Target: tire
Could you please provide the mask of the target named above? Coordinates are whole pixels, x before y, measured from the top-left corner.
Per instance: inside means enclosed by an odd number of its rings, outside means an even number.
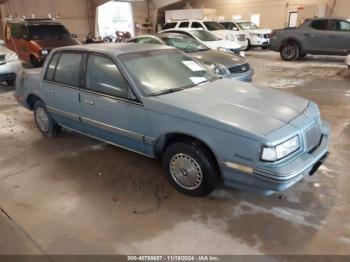
[[[34,108],[34,116],[35,122],[38,128],[43,135],[47,137],[52,137],[56,135],[60,132],[61,128],[52,118],[47,110],[46,105],[41,101],[39,100],[35,103]]]
[[[212,155],[206,147],[199,143],[194,141],[189,141],[187,142],[179,142],[172,144],[166,148],[165,152],[164,152],[162,161],[165,172],[172,185],[179,191],[187,195],[194,197],[202,197],[211,193],[215,188],[219,178],[219,172]]]
[[[294,42],[289,42],[285,44],[284,44],[281,49],[280,52],[281,58],[286,61],[293,61],[299,58],[300,51],[300,47]]]
[[[244,50],[247,51],[248,51],[252,49],[251,43],[249,39],[248,40],[248,44],[246,49]]]
[[[10,79],[12,80],[7,80],[6,82],[8,86],[14,86],[15,85],[15,81],[17,80],[13,79]]]
[[[299,58],[303,58],[307,56],[307,54],[299,54]]]

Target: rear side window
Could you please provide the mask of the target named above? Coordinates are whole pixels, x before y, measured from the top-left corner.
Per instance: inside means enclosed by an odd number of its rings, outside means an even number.
[[[59,59],[54,77],[54,81],[64,84],[77,87],[80,85],[80,73],[82,57],[82,54],[78,53],[62,53]]]
[[[173,23],[167,23],[163,26],[163,30],[175,28],[177,23],[175,22],[171,22]]]
[[[317,21],[313,21],[311,25],[311,27],[317,30],[327,30],[328,26],[328,20],[315,20]]]
[[[198,22],[192,22],[191,28],[202,28],[203,29],[204,28],[202,24]]]
[[[188,28],[189,26],[189,22],[182,22],[179,24],[179,28]]]
[[[59,53],[56,53],[52,58],[47,68],[46,75],[45,79],[51,81],[55,80],[54,79],[54,75],[56,67],[59,57]]]
[[[230,30],[236,30],[238,29],[236,25],[234,23],[228,22],[223,22],[219,23],[223,26],[224,26],[225,29]]]

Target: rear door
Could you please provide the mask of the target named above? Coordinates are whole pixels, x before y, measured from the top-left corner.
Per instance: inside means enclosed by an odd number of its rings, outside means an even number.
[[[81,121],[84,126],[85,132],[92,136],[112,143],[125,148],[142,153],[146,152],[144,132],[146,126],[145,111],[143,106],[124,77],[113,59],[105,55],[94,53],[88,55],[86,62],[86,73],[84,87],[81,91],[81,98],[80,102],[81,112]]]
[[[83,59],[83,53],[79,52],[56,52],[51,58],[46,70],[43,82],[40,87],[41,94],[49,112],[50,112],[58,123],[71,128],[78,129],[79,125],[80,106],[79,101],[79,89],[81,85],[81,68]]]
[[[302,42],[303,49],[306,51],[321,53],[329,52],[331,48],[331,46],[329,42],[329,36],[330,34],[328,30],[328,20],[324,19],[320,20],[315,20],[306,25],[301,29],[300,30]],[[296,32],[299,31],[297,28]]]

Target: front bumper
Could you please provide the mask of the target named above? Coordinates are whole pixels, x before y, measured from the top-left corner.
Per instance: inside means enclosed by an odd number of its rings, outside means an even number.
[[[19,60],[15,60],[17,61],[8,62],[4,64],[0,65],[0,82],[11,80],[14,80],[16,77],[17,72],[21,70],[22,68],[22,64]]]
[[[224,166],[223,169],[224,182],[227,186],[239,188],[257,192],[267,195],[285,190],[295,184],[308,175],[312,176],[325,161],[328,156],[329,139],[330,133],[328,124],[324,122],[322,139],[318,148],[311,152],[306,152],[290,162],[272,167],[268,169],[256,169],[250,174],[246,173]]]
[[[266,38],[262,38],[254,39],[256,38],[251,38],[250,41],[252,47],[268,47],[270,44],[270,39]]]

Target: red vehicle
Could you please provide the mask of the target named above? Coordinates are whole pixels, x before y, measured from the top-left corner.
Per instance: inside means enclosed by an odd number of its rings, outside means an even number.
[[[80,44],[78,40],[74,39],[78,36],[72,34],[67,30],[65,26],[58,22],[50,19],[25,19],[18,21],[9,21],[5,30],[5,41],[7,47],[17,53],[18,57],[22,60],[30,64],[34,67],[42,66],[46,58],[52,49],[59,47],[66,46],[76,45]]]

